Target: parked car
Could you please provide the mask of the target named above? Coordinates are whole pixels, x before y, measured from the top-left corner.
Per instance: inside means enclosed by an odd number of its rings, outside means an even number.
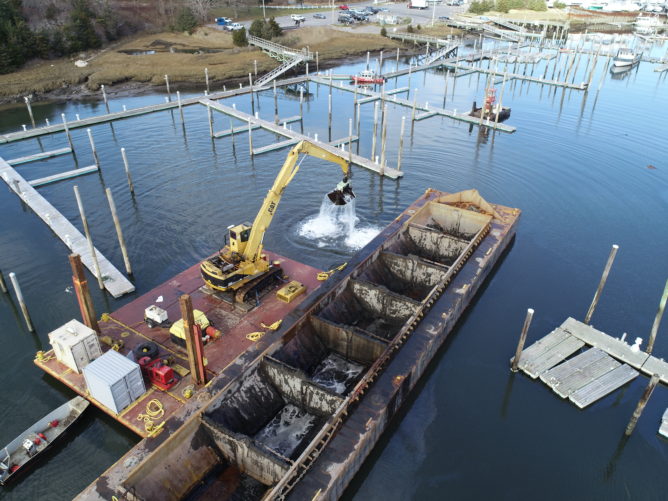
[[[368,17],[365,14],[358,11],[351,11],[351,15],[356,21],[363,22],[367,22],[369,21]]]
[[[342,4],[344,5],[340,5],[339,8],[341,10],[349,10],[349,9],[348,5]]]
[[[292,14],[291,17],[292,20],[299,23],[303,22],[306,20],[305,16],[298,14]]]
[[[342,24],[354,24],[355,20],[352,16],[344,14],[340,14],[338,17],[338,22]]]
[[[219,25],[224,26],[228,24],[232,23],[232,19],[225,17],[217,17],[219,18],[215,18],[215,22]]]
[[[445,21],[446,20],[450,20],[450,17],[446,16],[439,16],[438,19],[441,20]]]
[[[326,19],[326,15],[318,13],[317,13],[313,15],[314,18],[319,19]]]
[[[372,6],[366,6],[364,9],[364,11],[368,12],[371,14],[377,14],[381,10],[377,8]]]
[[[232,24],[225,25],[225,27],[224,28],[229,31],[235,31],[243,29],[244,27],[242,24],[238,23],[230,23]]]

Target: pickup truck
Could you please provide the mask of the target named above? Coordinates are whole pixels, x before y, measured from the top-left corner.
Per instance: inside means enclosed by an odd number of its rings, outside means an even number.
[[[243,29],[244,27],[242,24],[238,23],[230,23],[232,24],[225,25],[225,27],[224,28],[229,31],[235,31]]]
[[[291,17],[292,20],[296,22],[303,22],[306,20],[305,16],[297,14],[292,14]]]

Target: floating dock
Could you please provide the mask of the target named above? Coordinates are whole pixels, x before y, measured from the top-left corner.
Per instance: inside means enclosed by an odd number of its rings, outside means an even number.
[[[207,375],[210,380],[235,364],[241,355],[252,353],[258,340],[256,335],[249,338],[247,334],[268,331],[265,327],[284,317],[304,300],[303,295],[288,304],[277,299],[275,293],[270,293],[261,298],[259,306],[248,312],[226,302],[204,289],[198,263],[111,314],[104,314],[98,323],[104,351],[110,350],[113,344],[121,345],[120,353],[126,354],[142,343],[152,341],[158,345],[160,356],[170,359],[172,366],[182,377],[178,384],[168,391],[163,391],[151,386],[146,393],[118,415],[88,395],[84,377],[56,360],[52,350],[34,361],[37,366],[90,401],[117,421],[142,437],[150,436],[139,416],[146,412],[146,403],[157,398],[165,409],[161,421],[167,420],[188,403],[183,391],[191,385],[188,357],[185,349],[171,341],[168,328],[155,327],[151,329],[144,321],[144,309],[154,304],[167,311],[170,320],[174,321],[180,318],[179,297],[184,294],[190,294],[195,309],[202,311],[222,334],[221,338],[208,343],[204,348]],[[266,251],[271,261],[279,261],[286,275],[304,284],[310,293],[322,283],[317,280],[318,270]],[[195,404],[202,401],[195,399]]]
[[[291,313],[284,317],[282,327],[265,335],[252,350],[241,355],[205,388],[202,398],[194,398],[165,423],[165,433],[139,443],[76,499],[207,499],[337,499],[363,463],[396,412],[406,400],[430,362],[514,236],[520,210],[487,203],[475,190],[453,194],[429,190],[351,259],[347,267],[313,293]]]
[[[539,378],[558,395],[562,398],[567,398],[579,408],[584,408],[603,398],[634,379],[641,373],[651,376],[657,374],[663,384],[668,384],[668,363],[626,343],[573,318],[568,318],[562,325],[521,352],[517,367],[533,379]]]

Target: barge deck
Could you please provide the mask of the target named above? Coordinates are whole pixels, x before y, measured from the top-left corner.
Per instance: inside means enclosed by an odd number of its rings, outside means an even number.
[[[336,280],[329,280],[284,318],[281,328],[264,336],[261,347],[244,355],[213,379],[206,393],[213,398],[197,408],[189,404],[165,424],[171,432],[139,443],[76,499],[208,499],[338,499],[453,328],[512,240],[521,211],[488,203],[473,190],[450,195],[430,189],[351,260]]]
[[[183,392],[192,385],[191,379],[187,373],[189,365],[186,350],[170,340],[169,329],[158,327],[150,328],[144,321],[144,309],[154,304],[167,311],[170,320],[180,319],[179,297],[184,294],[190,294],[195,309],[202,311],[221,334],[220,338],[205,345],[204,350],[207,378],[211,380],[226,370],[241,355],[249,351],[257,341],[256,337],[248,334],[269,331],[266,327],[283,318],[304,300],[305,294],[289,303],[281,302],[272,291],[261,299],[259,306],[248,312],[238,308],[207,292],[203,287],[199,263],[110,314],[103,314],[98,324],[100,328],[100,339],[107,339],[101,346],[105,352],[114,344],[122,346],[120,352],[126,355],[142,343],[155,341],[160,351],[160,356],[169,358],[176,372],[182,375],[177,385],[167,391],[163,391],[153,386],[137,400],[118,415],[90,396],[87,390],[83,374],[75,372],[57,360],[52,349],[34,360],[37,366],[85,398],[125,426],[142,437],[151,436],[150,427],[147,431],[139,415],[145,413],[147,403],[153,399],[158,399],[164,410],[164,415],[151,426],[160,426],[160,422],[165,422],[188,402]],[[319,270],[267,251],[270,261],[279,261],[286,275],[305,285],[308,292],[315,290],[322,283],[317,280]],[[201,403],[202,399],[197,392],[194,399]]]

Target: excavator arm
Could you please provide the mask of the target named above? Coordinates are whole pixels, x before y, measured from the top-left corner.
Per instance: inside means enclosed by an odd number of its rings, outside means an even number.
[[[300,166],[298,160],[300,154],[305,154],[338,164],[342,169],[344,176],[343,181],[339,183],[334,191],[328,194],[331,201],[338,205],[344,205],[347,201],[344,195],[354,197],[350,184],[351,172],[349,164],[344,158],[307,141],[302,140],[291,149],[271,188],[268,192],[258,213],[252,225],[251,231],[242,256],[245,261],[256,262],[261,258],[263,236],[271,223],[283,193],[298,171]]]

